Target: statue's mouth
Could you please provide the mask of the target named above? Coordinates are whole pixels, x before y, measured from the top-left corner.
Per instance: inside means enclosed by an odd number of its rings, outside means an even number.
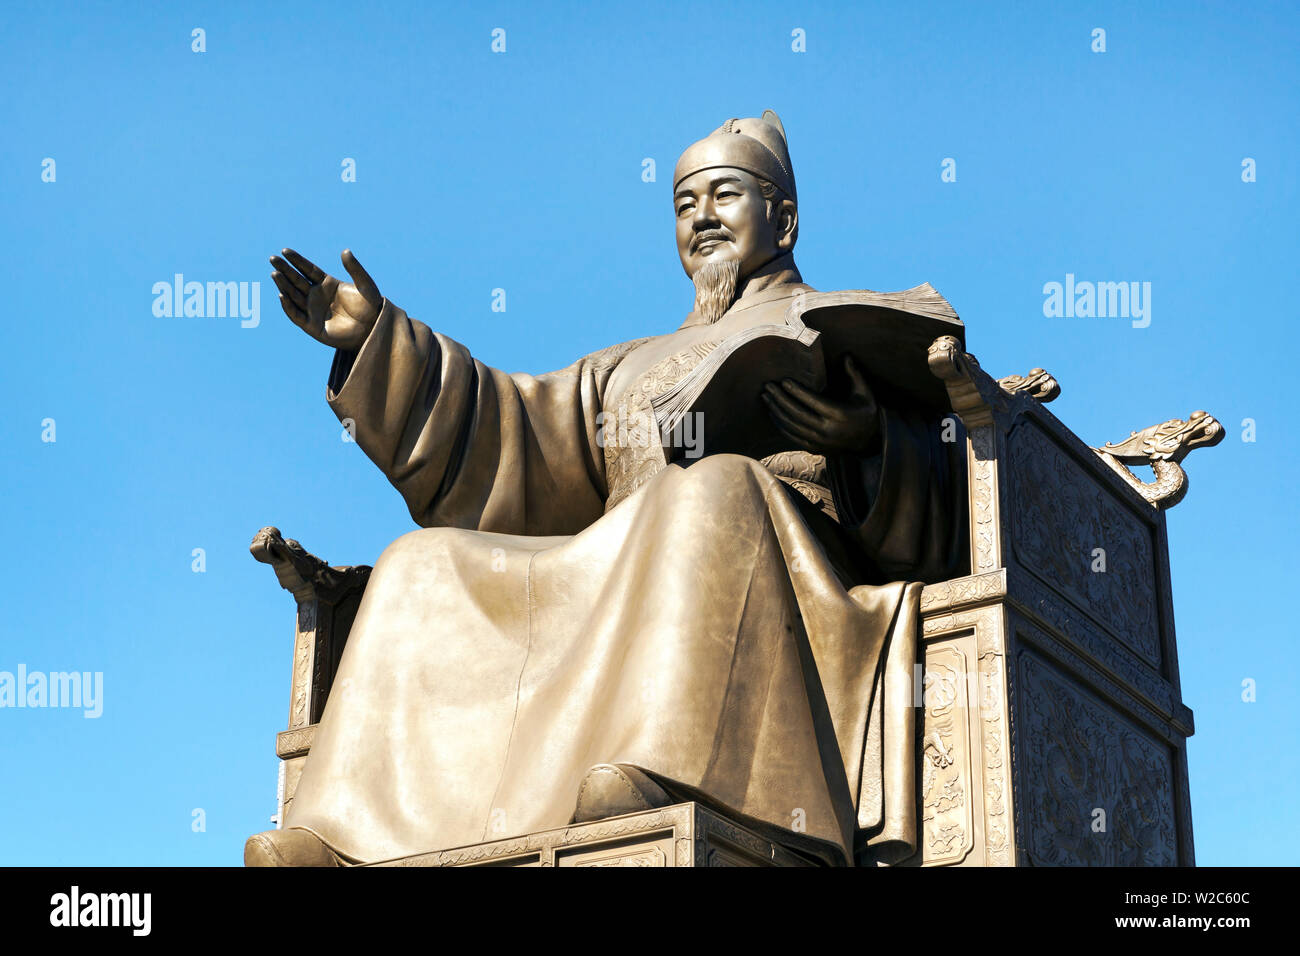
[[[728,237],[723,234],[717,233],[705,233],[696,238],[694,244],[694,248],[696,252],[706,252],[712,249],[717,245],[729,241]]]

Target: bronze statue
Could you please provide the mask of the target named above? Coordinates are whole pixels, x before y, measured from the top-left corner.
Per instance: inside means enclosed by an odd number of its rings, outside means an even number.
[[[725,336],[780,319],[806,286],[793,259],[799,224],[796,188],[782,123],[772,111],[727,123],[684,151],[674,174],[675,238],[683,267],[695,286],[695,307],[676,331],[611,346],[549,375],[508,374],[487,366],[389,301],[349,250],[341,256],[352,283],[340,282],[291,249],[271,259],[283,309],[309,335],[336,350],[326,392],[331,407],[404,498],[419,529],[397,539],[374,566],[284,828],[250,837],[244,859],[254,865],[333,865],[372,862],[691,800],[714,806],[806,857],[834,864],[886,862],[909,856],[916,847],[915,715],[911,697],[922,584],[967,573],[965,448],[931,411],[886,400],[851,359],[821,393],[792,381],[769,381],[763,399],[788,448],[761,460],[724,453],[670,462],[651,423],[651,401],[686,376]]]

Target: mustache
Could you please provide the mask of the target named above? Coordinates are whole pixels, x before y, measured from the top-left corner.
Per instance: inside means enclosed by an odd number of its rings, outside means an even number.
[[[724,231],[719,229],[709,229],[700,232],[694,235],[691,241],[691,250],[695,251],[701,243],[711,240],[730,241],[731,239],[730,235]]]

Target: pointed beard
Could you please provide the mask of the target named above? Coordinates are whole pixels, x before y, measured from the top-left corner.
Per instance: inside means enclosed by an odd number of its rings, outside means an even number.
[[[736,260],[707,261],[692,277],[696,289],[695,310],[711,325],[723,316],[734,300],[737,286],[740,263]]]

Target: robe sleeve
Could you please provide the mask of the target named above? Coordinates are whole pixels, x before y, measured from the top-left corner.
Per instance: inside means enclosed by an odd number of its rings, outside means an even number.
[[[934,582],[968,573],[964,434],[957,430],[957,441],[944,441],[943,423],[916,411],[882,410],[882,448],[872,456],[828,456],[828,471],[840,523],[859,542],[883,579]]]
[[[434,332],[386,300],[376,324],[358,351],[337,351],[326,392],[330,406],[367,455],[401,493],[415,522],[423,527],[446,526],[501,533],[545,536],[576,533],[601,516],[607,493],[602,450],[596,442],[604,382],[633,342],[589,355],[564,370],[536,376],[504,373],[475,360],[461,344]]]

